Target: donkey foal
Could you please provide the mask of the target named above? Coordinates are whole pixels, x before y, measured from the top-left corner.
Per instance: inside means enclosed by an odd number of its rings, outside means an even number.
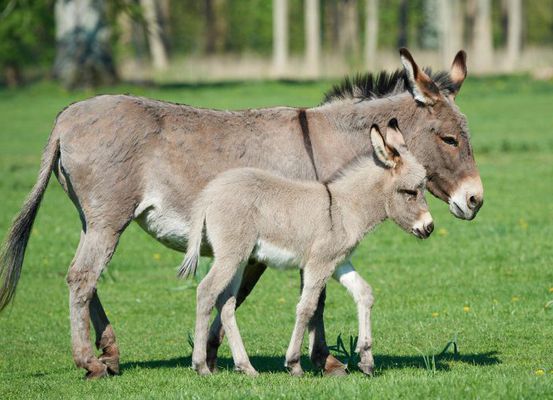
[[[323,287],[334,272],[338,264],[346,260],[367,232],[389,217],[405,230],[421,238],[427,238],[434,228],[424,196],[425,182],[425,170],[407,150],[402,135],[394,119],[389,124],[385,139],[376,125],[369,130],[373,153],[349,166],[336,178],[325,184],[313,182],[289,180],[258,169],[249,168],[235,169],[222,173],[207,185],[194,204],[190,236],[187,253],[179,274],[186,277],[194,274],[197,267],[204,227],[215,258],[212,267],[197,289],[197,310],[194,347],[192,361],[194,370],[203,375],[211,373],[206,362],[206,349],[210,314],[216,305],[220,313],[223,326],[228,338],[236,369],[250,375],[258,375],[249,360],[238,329],[235,317],[236,295],[240,286],[244,266],[249,259],[255,259],[276,268],[301,267],[304,274],[304,286],[296,312],[296,322],[287,352],[285,365],[292,375],[301,375],[300,355],[302,342],[307,325],[314,313]],[[361,360],[359,367],[369,374],[374,366],[370,325],[370,312],[373,301],[371,290],[366,286],[363,309],[359,309],[360,334],[358,344]]]

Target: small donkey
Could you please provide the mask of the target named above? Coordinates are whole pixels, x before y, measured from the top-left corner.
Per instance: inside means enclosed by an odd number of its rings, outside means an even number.
[[[297,308],[295,325],[287,352],[285,365],[292,375],[301,375],[300,354],[305,329],[315,311],[320,293],[338,264],[347,259],[366,233],[389,217],[405,230],[420,238],[427,238],[433,230],[433,224],[424,196],[426,171],[407,150],[402,135],[394,118],[389,123],[385,139],[376,125],[371,126],[370,136],[374,152],[369,156],[358,160],[328,183],[289,180],[259,169],[245,168],[226,171],[210,182],[201,193],[194,205],[192,223],[187,253],[178,275],[185,277],[195,274],[202,242],[204,224],[207,237],[215,258],[212,267],[197,289],[197,310],[194,347],[192,361],[194,369],[203,376],[211,373],[206,362],[206,352],[209,318],[214,306],[220,311],[223,326],[228,338],[236,369],[249,375],[258,375],[249,360],[235,320],[236,297],[246,262],[252,258],[277,268],[299,266],[304,271],[304,287]],[[365,372],[371,372],[374,366],[371,333],[361,328],[369,325],[372,297],[368,293],[367,309],[359,313],[360,331],[358,346],[361,359],[359,366]]]

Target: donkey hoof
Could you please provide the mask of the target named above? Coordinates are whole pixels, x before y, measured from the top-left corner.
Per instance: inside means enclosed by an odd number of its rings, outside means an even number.
[[[102,364],[97,365],[95,368],[90,370],[86,373],[84,378],[87,380],[94,380],[102,378],[107,377],[109,376],[108,371],[106,366]]]
[[[100,356],[99,361],[103,363],[107,368],[107,372],[111,375],[119,375],[120,370],[119,363],[119,357],[107,356]]]
[[[245,367],[239,366],[235,366],[235,371],[247,375],[245,376],[255,377],[259,376],[259,374],[255,368],[252,368],[254,367],[250,365]]]
[[[217,373],[218,371],[217,365],[216,363],[217,359],[216,358],[214,359],[208,359],[207,362],[208,369],[213,373]]]
[[[212,375],[212,373],[209,368],[208,368],[206,363],[201,363],[203,364],[195,364],[193,365],[193,369],[201,376],[207,376]]]
[[[299,363],[292,366],[287,366],[289,372],[291,376],[302,377],[304,373],[304,372]]]
[[[325,361],[324,370],[324,376],[347,376],[347,369],[346,365],[342,363],[337,359],[330,354]]]
[[[374,364],[368,364],[358,363],[358,367],[364,374],[369,376],[373,376],[374,372]]]

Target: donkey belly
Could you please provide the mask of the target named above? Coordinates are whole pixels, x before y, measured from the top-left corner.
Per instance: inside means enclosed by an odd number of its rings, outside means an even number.
[[[153,237],[166,246],[172,249],[183,252],[186,251],[187,242],[189,230],[189,226],[184,216],[164,204],[163,200],[158,197],[152,197],[142,201],[137,208],[135,214],[135,220],[139,225],[143,229]]]
[[[298,268],[300,260],[298,256],[291,251],[279,247],[269,242],[260,239],[256,244],[252,256],[257,260],[265,263],[269,266],[276,269],[287,269]]]

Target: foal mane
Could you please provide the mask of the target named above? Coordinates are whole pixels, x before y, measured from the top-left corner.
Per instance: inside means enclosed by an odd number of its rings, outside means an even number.
[[[330,90],[325,93],[322,105],[335,101],[352,99],[361,101],[366,100],[372,100],[398,94],[408,90],[407,79],[406,73],[403,69],[399,69],[392,72],[382,71],[378,73],[361,73],[357,74],[352,77],[346,76],[341,83],[334,85]],[[441,71],[433,73],[430,68],[425,68],[424,71],[433,80],[440,90],[446,94],[454,92],[457,88],[451,79],[448,71]]]

